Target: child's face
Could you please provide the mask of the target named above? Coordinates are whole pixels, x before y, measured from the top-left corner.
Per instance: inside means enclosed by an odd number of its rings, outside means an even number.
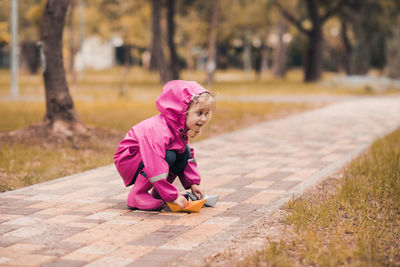
[[[198,135],[203,125],[205,125],[208,121],[210,119],[213,105],[213,102],[211,98],[207,98],[197,103],[192,103],[187,113],[186,121],[186,125],[194,134],[194,136]]]

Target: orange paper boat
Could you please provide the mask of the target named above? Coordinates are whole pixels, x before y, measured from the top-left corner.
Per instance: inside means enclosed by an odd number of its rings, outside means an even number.
[[[203,206],[206,201],[206,199],[201,199],[203,200],[189,201],[188,204],[185,208],[181,209],[180,206],[169,202],[166,202],[172,212],[177,212],[181,211],[188,212],[199,212]]]

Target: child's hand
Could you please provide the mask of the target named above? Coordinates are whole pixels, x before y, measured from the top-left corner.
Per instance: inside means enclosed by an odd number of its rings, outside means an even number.
[[[186,198],[184,196],[180,195],[173,201],[171,202],[174,204],[179,205],[181,209],[185,208],[188,204],[188,202]]]
[[[202,189],[200,189],[199,185],[195,184],[191,185],[191,190],[194,195],[199,199],[203,199],[205,195],[204,194]]]

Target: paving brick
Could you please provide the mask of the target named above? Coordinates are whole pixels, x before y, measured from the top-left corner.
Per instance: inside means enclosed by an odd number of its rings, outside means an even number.
[[[260,192],[248,199],[243,202],[243,203],[250,204],[258,204],[265,205],[280,197],[283,194],[271,193],[267,191],[262,191]]]
[[[298,180],[303,181],[309,178],[320,170],[314,168],[310,169],[308,168],[304,168],[283,179],[282,180],[282,181],[289,180]]]
[[[247,216],[254,211],[262,206],[262,205],[255,204],[251,204],[241,203],[243,204],[239,204],[230,208],[224,212],[221,213],[217,215],[223,217],[237,217],[242,218]]]
[[[228,174],[220,175],[214,175],[212,174],[208,176],[204,175],[202,175],[202,179],[207,181],[207,183],[202,184],[202,185],[206,191],[207,191],[214,188],[221,187],[222,187],[223,184],[226,184],[233,180],[234,180],[240,177],[239,175],[232,174],[226,175]]]
[[[112,267],[126,266],[130,263],[134,261],[133,260],[128,258],[116,257],[108,256],[104,256],[91,263],[85,266],[88,267],[99,267],[103,266],[105,267],[114,266]]]
[[[274,183],[273,181],[268,181],[258,180],[245,186],[244,188],[249,188],[260,189],[264,189],[268,187],[270,185]]]
[[[283,190],[287,191],[296,185],[300,183],[300,181],[296,180],[290,181],[292,180],[286,180],[284,181],[278,181],[269,186],[267,189],[274,190]]]
[[[293,174],[293,172],[287,172],[278,171],[271,173],[262,179],[265,181],[278,181],[287,177]]]
[[[307,168],[313,168],[322,169],[329,165],[330,164],[332,163],[326,161],[320,160],[316,160],[305,166]]]
[[[122,215],[121,217],[129,217],[137,219],[141,218],[142,219],[153,219],[158,217],[159,211],[148,211],[134,210],[130,210],[130,212],[128,212]]]
[[[228,188],[217,187],[206,191],[205,195],[206,194],[213,195],[219,195],[219,200],[223,199],[224,197],[233,193],[237,190],[236,189]]]
[[[165,264],[173,260],[178,258],[187,252],[185,250],[173,249],[160,249],[162,248],[154,250],[152,252],[145,255],[136,260],[127,266],[150,266],[154,267],[159,266],[165,266]]]
[[[163,227],[168,221],[162,220],[144,220],[137,223],[131,226],[126,226],[119,232],[124,234],[123,235],[119,234],[113,234],[101,237],[97,240],[102,240],[116,244],[129,244],[144,237],[145,236]]]
[[[239,189],[253,182],[256,179],[249,179],[237,178],[233,180],[226,183],[222,185],[220,186],[224,188],[225,188]]]
[[[206,221],[204,224],[205,225],[211,224],[212,225],[223,225],[228,226],[239,221],[241,219],[238,217],[230,217],[216,216]]]
[[[207,240],[223,230],[229,226],[226,224],[212,224],[208,223],[208,224],[204,223],[204,224],[199,225],[180,235],[175,238],[170,238],[168,242],[160,246],[160,248],[168,249],[168,248],[184,250],[190,251],[201,244],[207,241]]]
[[[343,156],[342,154],[332,153],[329,154],[321,158],[322,161],[333,162],[334,162],[342,158]]]
[[[21,217],[21,215],[20,215],[4,214],[0,212],[0,218],[1,218],[0,220],[2,220],[2,222],[4,222],[15,219]],[[2,224],[2,223],[0,223],[0,228]]]
[[[313,158],[304,158],[293,162],[289,164],[289,166],[294,167],[303,167],[308,165],[312,163],[315,159]]]
[[[0,195],[0,206],[4,206],[11,205],[17,201],[18,201],[17,199],[13,198],[5,197],[1,197]]]
[[[4,257],[0,257],[0,264],[4,264],[9,262],[12,260],[10,258]]]
[[[88,229],[72,235],[62,240],[65,242],[78,243],[89,244],[94,242],[106,236],[107,233],[103,232],[105,231],[99,231],[95,227]]]
[[[32,201],[47,201],[52,200],[58,197],[58,195],[52,194],[37,194],[35,195],[30,197],[25,200]]]
[[[66,215],[73,215],[77,216],[86,217],[93,214],[92,212],[85,211],[71,210],[70,211],[63,213]]]
[[[72,227],[76,227],[88,229],[93,227],[97,225],[99,223],[95,222],[97,223],[81,222],[70,222],[68,225]]]
[[[104,223],[107,225],[123,225],[125,227],[131,226],[139,222],[140,222],[140,220],[136,220],[129,218],[123,218],[119,217],[116,219],[110,220]],[[161,215],[160,217],[162,217]]]
[[[120,200],[117,199],[113,201],[116,201],[117,204],[109,208],[111,209],[115,209],[122,210],[127,209],[127,206],[125,201],[121,202]]]
[[[14,237],[23,239],[27,238],[31,238],[31,237],[40,235],[45,232],[45,229],[43,228],[31,227],[22,227],[4,234],[3,233],[3,237]]]
[[[42,225],[43,231],[40,235],[37,235],[24,240],[26,241],[24,242],[31,243],[38,243],[50,245],[56,243],[60,242],[62,240],[82,231],[86,230],[86,228],[80,227],[75,227],[63,225],[59,224],[60,225],[54,224],[49,224],[47,225]],[[80,242],[75,242],[78,243]]]
[[[59,259],[52,262],[42,265],[42,267],[80,267],[85,265],[89,263],[87,261],[75,260],[67,260]]]
[[[13,231],[21,227],[20,225],[13,224],[9,224],[4,223],[0,224],[0,235]]]
[[[107,221],[120,216],[122,213],[117,211],[113,211],[105,210],[107,211],[103,211],[95,213],[94,213],[84,218],[89,219],[98,219],[105,220]]]
[[[75,215],[67,215],[63,214],[61,215],[55,216],[48,219],[44,221],[45,223],[54,224],[67,224],[71,222],[80,220],[82,217],[83,216]]]
[[[82,218],[78,220],[75,222],[84,223],[90,224],[94,225],[97,225],[102,224],[106,222],[106,220],[102,219],[94,219]]]
[[[53,256],[61,257],[62,256],[70,253],[84,246],[83,244],[74,243],[60,242],[54,242],[49,245],[44,246],[40,249],[35,250],[33,254],[35,254]]]
[[[107,209],[113,206],[113,203],[88,203],[90,204],[83,205],[76,209],[76,211],[81,211],[94,213],[102,211]]]
[[[245,177],[256,178],[263,178],[267,176],[272,173],[276,172],[279,169],[276,167],[267,167],[265,168],[257,169],[245,175]]]
[[[226,211],[232,207],[239,204],[238,203],[234,202],[232,202],[218,201],[218,204],[214,207],[203,207],[201,211],[201,214],[205,216],[210,215],[210,216],[214,216]]]
[[[187,226],[177,225],[165,225],[165,226],[155,231],[132,243],[132,245],[149,246],[160,246],[179,235],[185,233],[191,228]]]
[[[153,246],[140,246],[130,245],[126,245],[108,254],[111,256],[126,258],[132,259],[134,260],[154,250],[156,248]]]
[[[7,263],[8,264],[12,266],[30,266],[28,267],[35,266],[40,266],[50,262],[56,259],[56,257],[51,256],[39,255],[29,254],[27,255],[19,255],[19,257]]]
[[[213,217],[212,215],[204,213],[205,212],[200,212],[198,213],[192,213],[178,219],[170,223],[173,225],[179,225],[193,227],[200,224],[209,219]],[[205,209],[201,210],[203,211]]]
[[[42,209],[32,208],[13,208],[8,208],[7,206],[7,209],[3,211],[2,212],[2,213],[16,215],[28,215],[32,214],[41,210]]]
[[[0,247],[7,247],[12,245],[24,239],[23,237],[12,236],[8,235],[9,236],[3,235],[1,235],[0,238]]]
[[[35,214],[41,214],[55,216],[62,214],[63,214],[70,211],[70,209],[64,208],[60,208],[50,207],[52,208],[42,209],[38,210]]]
[[[258,188],[242,188],[222,198],[221,201],[236,202],[241,202],[249,198],[258,193],[258,192],[262,190]]]
[[[0,254],[3,255],[8,254],[8,255],[12,254],[18,257],[18,255],[25,254],[37,254],[33,252],[41,249],[46,246],[43,244],[36,244],[22,243],[20,242],[3,249]]]
[[[15,201],[11,202],[4,206],[8,209],[13,210],[22,210],[31,205],[36,204],[39,202],[37,201],[30,201],[23,199],[16,199]],[[20,214],[23,215],[27,215],[25,214]]]
[[[60,258],[61,260],[76,261],[83,261],[92,262],[97,259],[101,257],[103,255],[99,254],[83,253],[76,251],[74,251]]]
[[[126,203],[125,202],[121,202],[120,199],[119,199],[112,198],[120,195],[120,192],[119,194],[115,194],[107,198],[103,198],[100,202],[100,203],[104,203],[119,204],[125,204],[126,207]],[[125,195],[125,192],[124,193]]]
[[[81,249],[76,250],[76,252],[84,254],[89,254],[104,255],[108,254],[117,249],[118,249],[118,246],[115,245],[111,242],[101,241],[101,240],[91,244],[80,248]]]

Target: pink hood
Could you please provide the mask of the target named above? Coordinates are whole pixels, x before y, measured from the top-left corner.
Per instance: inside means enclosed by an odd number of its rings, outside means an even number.
[[[157,109],[159,110],[165,119],[169,127],[176,133],[180,135],[186,131],[185,123],[186,119],[186,112],[192,97],[195,95],[199,95],[208,91],[196,82],[192,81],[177,80],[173,80],[165,84],[162,90],[161,94],[158,98],[156,102]]]

